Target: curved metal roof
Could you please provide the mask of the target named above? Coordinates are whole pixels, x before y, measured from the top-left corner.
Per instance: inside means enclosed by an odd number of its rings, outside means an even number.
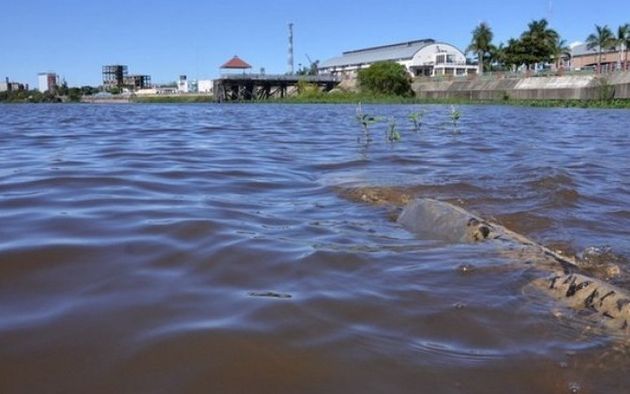
[[[418,51],[427,46],[435,43],[434,39],[425,39],[421,40],[412,41],[389,45],[374,47],[351,51],[343,52],[342,56],[337,57],[327,60],[320,65],[320,68],[338,67],[343,66],[363,64],[373,63],[378,61],[395,60],[411,59]]]

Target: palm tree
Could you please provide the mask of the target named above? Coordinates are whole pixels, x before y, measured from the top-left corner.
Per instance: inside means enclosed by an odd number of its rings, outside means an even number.
[[[602,55],[603,51],[609,49],[615,45],[615,39],[613,33],[607,25],[601,26],[595,24],[596,32],[589,35],[586,40],[588,50],[591,50],[597,47],[598,53],[597,72],[601,74],[601,65]]]
[[[503,59],[506,65],[514,72],[520,66],[524,63],[524,59],[521,41],[510,37],[503,51]]]
[[[531,60],[535,63],[550,61],[554,53],[555,45],[559,39],[559,34],[554,30],[550,28],[547,20],[543,18],[539,20],[534,20],[528,24],[528,30],[523,33],[521,37],[521,40],[525,46],[526,50],[531,56]]]
[[[556,69],[557,71],[559,68],[559,64],[560,60],[564,57],[571,57],[571,48],[567,45],[566,40],[560,39],[558,36],[553,43],[552,50],[552,56],[554,60]]]
[[[624,70],[627,68],[627,53],[630,46],[630,24],[626,24],[618,27],[617,37],[616,38],[619,51],[619,55],[618,68]],[[622,65],[622,59],[624,59],[623,64],[623,68]]]
[[[492,39],[493,39],[493,34],[488,24],[484,22],[482,22],[473,30],[472,35],[472,40],[467,50],[476,54],[478,58],[478,76],[483,74],[484,65],[486,54],[490,52]]]
[[[489,59],[491,64],[497,64],[500,69],[504,69],[506,65],[505,62],[505,47],[503,43],[500,43],[499,46],[492,45],[490,46]]]

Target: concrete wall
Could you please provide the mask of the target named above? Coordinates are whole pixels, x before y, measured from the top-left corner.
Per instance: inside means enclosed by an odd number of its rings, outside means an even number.
[[[444,81],[419,80],[413,83],[413,90],[419,98],[441,99],[497,100],[507,99],[532,100],[540,99],[553,100],[568,100],[572,99],[589,100],[598,100],[609,94],[609,98],[630,99],[630,72],[607,75],[603,78],[594,75],[584,76],[566,76],[548,77],[512,78],[490,80],[478,79],[469,80],[459,79]]]

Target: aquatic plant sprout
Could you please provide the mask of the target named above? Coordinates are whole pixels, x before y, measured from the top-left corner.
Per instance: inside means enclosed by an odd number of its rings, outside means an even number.
[[[421,110],[410,113],[408,117],[412,122],[414,126],[414,129],[417,133],[422,125],[422,120],[425,114],[425,110]]]
[[[374,116],[364,113],[362,107],[361,103],[359,103],[356,109],[356,119],[361,125],[363,129],[366,140],[370,140],[369,131],[369,126],[378,122],[381,120],[379,117]]]
[[[390,118],[387,133],[387,137],[388,141],[392,143],[400,141],[401,137],[400,133],[399,132],[396,127],[396,122],[394,118],[392,118],[394,117]]]
[[[457,127],[459,119],[460,121],[461,116],[461,112],[453,105],[451,105],[450,110],[450,117],[453,124],[454,130],[454,132],[457,132]]]

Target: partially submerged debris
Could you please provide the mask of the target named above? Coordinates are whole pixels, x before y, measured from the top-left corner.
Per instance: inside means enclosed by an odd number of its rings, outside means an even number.
[[[287,299],[292,298],[292,295],[285,293],[281,293],[273,291],[252,291],[247,294],[251,297],[273,298],[282,299]]]
[[[452,242],[493,242],[510,257],[517,260],[555,265],[559,265],[566,271],[577,267],[576,261],[572,258],[562,255],[504,227],[496,223],[491,223],[461,208],[446,202],[424,198],[418,198],[407,204],[398,219],[398,223],[411,232]]]
[[[343,197],[356,202],[360,202],[378,205],[389,205],[397,207],[401,207],[407,204],[412,198],[410,193],[403,189],[383,187],[345,187],[340,189],[340,193]]]
[[[556,274],[548,278],[543,278],[535,280],[532,285],[565,305],[577,310],[590,312],[592,317],[605,326],[626,333],[630,333],[630,296],[626,291],[601,280],[574,273],[568,274]]]
[[[349,199],[373,204],[397,207],[405,205],[396,221],[409,231],[427,238],[439,239],[449,242],[465,243],[489,242],[495,244],[504,255],[515,261],[521,261],[543,270],[556,272],[561,271],[548,278],[537,279],[530,285],[541,290],[566,306],[581,311],[591,312],[607,327],[623,334],[630,334],[630,293],[603,280],[620,275],[621,270],[616,260],[599,261],[595,264],[593,251],[585,252],[580,259],[564,255],[510,230],[499,224],[486,221],[480,217],[450,203],[426,198],[413,198],[411,193],[404,189],[368,187],[345,189],[342,194]],[[602,279],[576,273],[586,268],[589,273]],[[610,255],[608,253],[597,253],[597,257]]]

